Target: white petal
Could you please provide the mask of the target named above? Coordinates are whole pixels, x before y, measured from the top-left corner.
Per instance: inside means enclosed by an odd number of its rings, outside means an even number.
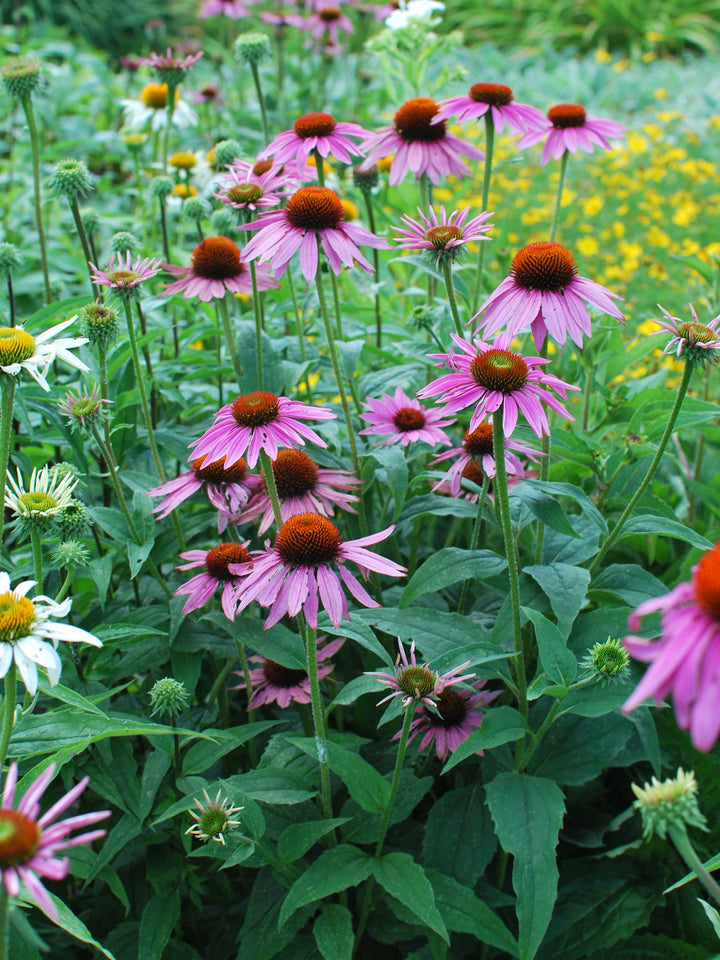
[[[11,644],[4,642],[0,643],[0,678],[5,677],[11,665],[13,657],[13,648]]]
[[[15,662],[22,679],[30,695],[34,696],[37,691],[37,669],[35,663],[30,660],[16,644],[13,649]]]

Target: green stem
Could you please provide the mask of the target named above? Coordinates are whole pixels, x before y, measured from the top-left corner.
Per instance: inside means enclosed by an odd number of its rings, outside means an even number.
[[[316,631],[307,624],[301,612],[298,616],[299,626],[305,642],[308,678],[309,676],[312,716],[321,777],[321,800],[324,819],[332,819],[332,806],[330,788],[330,774],[326,742],[327,738],[327,728],[319,682],[318,672]]]
[[[684,825],[682,827],[670,826],[669,835],[680,855],[690,870],[694,872],[700,882],[715,901],[720,905],[720,887],[702,863],[690,841]]]
[[[589,419],[590,405],[590,401],[594,377],[594,367],[591,361],[586,365],[585,394],[583,399],[582,420],[582,429],[584,433],[587,432]]]
[[[374,303],[376,330],[376,346],[381,349],[382,343],[382,321],[380,297],[379,291],[376,291],[374,297]],[[376,229],[373,204],[371,196],[369,192],[363,191],[369,226],[371,233],[376,234]],[[380,258],[378,249],[374,248],[372,252],[375,275],[375,283],[379,285]]]
[[[271,503],[276,526],[279,531],[283,523],[279,498],[275,481],[271,458],[265,450],[261,448],[260,455],[263,476],[265,480],[266,487]]]
[[[341,311],[338,279],[335,273],[331,271],[331,281],[333,293],[333,298],[336,317],[336,330],[338,338],[343,339],[343,331]]]
[[[165,482],[165,475],[154,434],[143,374],[141,368],[130,300],[128,297],[124,297],[124,305],[136,381],[140,395],[142,412],[152,452],[161,482]]]
[[[164,174],[167,175],[169,148],[169,142],[173,116],[175,107],[175,100],[176,84],[168,83],[166,114],[166,124],[163,132],[162,151],[162,165]]]
[[[541,450],[542,456],[540,466],[540,481],[547,482],[549,478],[551,441],[550,432],[543,434],[541,440]],[[536,565],[542,564],[544,541],[545,523],[539,519],[537,525],[534,561]],[[549,340],[547,336],[540,350],[540,355],[543,359],[547,359]]]
[[[469,549],[473,551],[477,549],[479,540],[479,536],[482,520],[482,515],[490,484],[490,480],[488,476],[484,474],[481,492],[478,502],[476,515],[473,527]],[[464,582],[458,606],[458,613],[462,614],[470,585],[473,581],[473,578],[469,578]]]
[[[75,573],[75,565],[69,565],[64,579],[60,589],[55,598],[55,603],[60,603],[64,600],[68,593]]]
[[[7,282],[9,310],[9,319],[10,327],[13,328],[16,326],[16,309],[12,277],[12,269],[8,267]]]
[[[138,532],[123,493],[118,474],[118,470],[112,447],[108,441],[102,437],[96,425],[93,425],[93,432],[97,443],[105,460],[106,466],[118,500],[118,502],[128,524],[129,529],[138,544],[141,542]]]
[[[492,172],[494,145],[494,125],[492,117],[492,111],[488,110],[485,115],[485,158],[482,189],[481,210],[488,211],[489,194]],[[484,267],[485,242],[480,241],[479,245],[477,266],[473,293],[472,310],[473,315],[478,312]]]
[[[513,662],[518,690],[518,705],[521,713],[526,717],[528,712],[527,693],[527,686],[522,638],[520,610],[519,573],[518,561],[512,528],[505,462],[505,448],[501,408],[493,413],[493,451],[496,467],[496,474],[494,488],[502,528],[507,562],[511,602],[515,657]]]
[[[0,412],[0,551],[2,547],[3,539],[5,508],[4,506],[8,464],[9,460],[12,432],[12,419],[16,381],[12,375],[3,375],[1,383]]]
[[[2,705],[2,718],[0,730],[0,770],[5,763],[14,724],[15,712],[17,701],[17,669],[13,660],[4,679],[4,695]]]
[[[263,367],[263,352],[262,343],[263,321],[261,304],[257,281],[256,265],[253,259],[250,263],[250,268],[253,296],[253,303],[255,322],[256,370],[259,390],[263,389],[264,378]]]
[[[42,204],[40,178],[39,139],[31,97],[27,96],[21,100],[29,130],[31,142],[33,176],[34,186],[34,204],[44,282],[46,304],[50,303],[52,299],[49,276],[44,226],[42,216]]]
[[[419,178],[418,183],[420,198],[420,207],[423,213],[427,214],[429,210],[429,183],[427,173],[422,173]]]
[[[247,720],[250,725],[254,722],[254,710],[249,709],[249,704],[253,693],[251,674],[243,643],[236,636],[234,637],[243,675],[245,682],[248,701]],[[251,739],[248,745],[250,762],[253,767],[257,766],[257,752],[254,739]]]
[[[554,241],[557,231],[559,223],[559,217],[566,178],[569,153],[566,149],[560,160],[560,171],[558,184],[549,236],[550,241]]]
[[[444,256],[442,265],[446,289],[450,308],[457,335],[464,339],[464,333],[459,314],[456,295],[453,281],[451,260],[448,256]]]
[[[387,802],[384,808],[380,831],[373,856],[376,860],[380,858],[385,838],[389,825],[392,808],[397,792],[411,724],[415,713],[416,701],[412,700],[405,708],[401,732],[391,786]],[[354,942],[353,953],[357,950],[364,932],[371,906],[372,894],[374,886],[374,878],[372,875],[366,885],[359,923]]]
[[[36,591],[39,595],[43,593],[43,576],[42,543],[40,530],[33,527],[31,531],[31,541],[33,558],[34,576],[36,583]]]
[[[7,960],[9,957],[9,918],[10,906],[8,893],[3,883],[0,887],[0,960]]]
[[[325,185],[325,174],[324,159],[316,148],[312,151],[315,160],[318,183],[321,187]]]
[[[304,366],[306,363],[306,352],[304,326],[304,322],[302,312],[299,306],[292,276],[292,270],[288,269],[287,274],[288,286],[292,302],[296,326],[301,362]],[[308,401],[312,403],[311,387],[308,373],[306,373],[305,379]]]
[[[240,360],[237,343],[232,327],[227,300],[227,296],[221,298],[217,301],[218,309],[222,325],[225,338],[230,354],[234,372],[239,384],[241,383],[243,376],[243,372]]]
[[[86,262],[85,266],[90,278],[92,293],[102,301],[102,287],[93,284],[92,273],[89,263],[96,261],[92,254],[87,235],[81,216],[77,197],[69,197],[70,207],[77,231],[82,245],[84,257]]]
[[[261,113],[263,133],[266,146],[270,142],[269,133],[269,129],[265,103],[260,78],[258,66],[255,62],[250,64]]]
[[[691,379],[694,368],[694,364],[686,360],[681,381],[669,419],[655,455],[645,476],[630,500],[615,526],[605,541],[589,568],[591,575],[598,566],[618,536],[630,514],[650,483],[658,467],[671,436]]]

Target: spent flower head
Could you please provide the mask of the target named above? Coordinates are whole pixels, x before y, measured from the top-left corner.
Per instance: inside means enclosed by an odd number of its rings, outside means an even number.
[[[73,159],[66,159],[56,164],[53,174],[48,184],[49,188],[53,191],[56,196],[65,196],[71,201],[85,198],[94,189],[89,172],[83,160]]]
[[[0,69],[0,75],[7,93],[15,100],[24,100],[30,97],[40,82],[41,70],[40,60],[35,57],[15,57],[5,62]]]
[[[630,671],[629,664],[630,658],[629,653],[620,639],[609,637],[604,641],[595,643],[580,663],[580,667],[590,676],[604,684],[609,684],[627,679]]]
[[[199,813],[189,809],[188,812],[195,822],[184,832],[204,841],[214,841],[225,845],[225,834],[230,828],[239,826],[241,822],[231,818],[245,808],[233,806],[228,797],[222,797],[222,791],[218,790],[215,799],[211,800],[206,790],[202,789],[205,804],[195,798]]]
[[[669,830],[678,829],[684,832],[687,826],[691,826],[706,830],[706,820],[699,810],[696,793],[698,787],[694,771],[686,772],[679,767],[675,778],[669,778],[661,782],[656,777],[641,787],[631,783],[632,790],[636,797],[633,806],[640,811],[643,824],[643,836],[648,840],[654,833],[665,839]]]
[[[165,54],[154,52],[142,60],[143,64],[150,67],[156,71],[161,83],[167,83],[169,87],[176,87],[184,78],[189,71],[203,56],[202,51],[182,57],[173,56],[172,48],[168,48]]]
[[[58,406],[68,419],[72,430],[79,430],[90,429],[102,423],[106,416],[106,406],[110,401],[100,397],[99,387],[95,384],[89,394],[86,385],[76,392],[69,391],[66,395],[64,400],[58,402]]]
[[[190,695],[183,682],[170,677],[165,677],[155,682],[149,693],[150,701],[152,707],[151,716],[166,715],[173,718],[186,709],[190,701]]]
[[[93,524],[93,519],[87,507],[80,501],[74,498],[54,515],[54,526],[62,540],[71,540],[79,536],[85,535]]]

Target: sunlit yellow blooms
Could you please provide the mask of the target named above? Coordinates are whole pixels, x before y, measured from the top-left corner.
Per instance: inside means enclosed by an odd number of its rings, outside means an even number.
[[[582,211],[585,216],[594,216],[602,209],[604,201],[600,195],[596,194],[581,201]]]
[[[598,49],[595,53],[594,58],[597,63],[605,64],[612,61],[612,56],[607,49]]]
[[[646,152],[648,148],[648,140],[636,132],[632,130],[628,132],[627,141],[627,146],[630,152],[634,154],[638,154]]]
[[[656,225],[652,225],[646,234],[646,238],[649,245],[666,249],[670,247],[672,242],[670,237]]]
[[[668,91],[667,88],[661,87],[655,90],[653,95],[655,99],[660,100],[666,99],[668,95]]]
[[[575,245],[576,249],[584,256],[592,256],[598,253],[600,248],[597,239],[593,236],[586,236],[579,239],[578,240]]]
[[[619,238],[623,237],[625,234],[625,223],[618,221],[614,221],[611,226],[612,233],[614,237]]]

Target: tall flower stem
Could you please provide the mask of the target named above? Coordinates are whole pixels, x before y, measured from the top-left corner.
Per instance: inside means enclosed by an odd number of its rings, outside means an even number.
[[[0,728],[0,769],[4,765],[7,755],[15,718],[15,710],[17,702],[17,669],[13,660],[4,679],[4,693],[2,705],[2,716]]]
[[[505,461],[505,449],[501,407],[493,413],[493,451],[496,467],[496,474],[494,486],[496,502],[502,527],[508,571],[511,602],[514,646],[515,654],[514,665],[518,690],[518,707],[525,717],[528,711],[526,678],[520,612],[519,572],[517,553],[512,528]]]
[[[415,712],[416,702],[412,701],[405,709],[393,776],[387,802],[384,808],[380,831],[374,853],[374,859],[380,859],[385,838],[389,825],[392,808],[398,789],[410,729]],[[359,923],[354,942],[353,955],[357,949],[361,940],[370,911],[375,878],[371,875],[366,886]]]
[[[296,293],[291,269],[288,269],[286,276],[288,280],[288,286],[292,302],[297,332],[301,362],[304,366],[306,362],[306,351],[304,325],[304,321],[302,311],[299,306]],[[305,382],[308,399],[312,403],[311,387],[309,376],[306,372]]]
[[[382,343],[382,321],[380,297],[379,290],[374,293],[374,302],[376,329],[376,346],[381,349]],[[367,191],[363,191],[369,227],[372,233],[376,235],[376,229],[373,204],[371,196]],[[373,247],[373,262],[375,274],[375,280],[376,286],[379,282],[380,258],[378,249]]]
[[[45,234],[42,216],[42,206],[40,181],[39,140],[31,96],[22,98],[22,104],[29,130],[31,142],[33,176],[34,186],[34,203],[44,283],[46,303],[50,303],[52,299],[49,276]]]
[[[250,261],[250,268],[253,296],[253,303],[255,322],[256,372],[257,370],[258,389],[262,390],[264,381],[263,364],[263,353],[262,342],[263,322],[262,307],[258,287],[255,260]]]
[[[308,674],[310,689],[312,716],[321,777],[321,801],[324,819],[332,819],[332,806],[330,788],[330,774],[326,742],[328,733],[325,715],[319,683],[317,656],[317,644],[316,631],[308,625],[301,612],[298,616],[298,621],[305,643]]]
[[[619,535],[625,523],[650,483],[659,465],[671,436],[691,380],[694,367],[692,362],[685,361],[683,373],[674,404],[670,414],[669,419],[653,459],[644,478],[631,498],[616,524],[604,542],[589,568],[591,575],[604,558],[608,551]]]
[[[450,308],[456,332],[459,337],[464,338],[464,333],[459,314],[456,295],[453,281],[451,260],[447,256],[443,258],[442,266],[447,294]]]
[[[694,872],[700,882],[715,901],[720,905],[720,887],[704,866],[691,843],[684,825],[680,827],[672,825],[669,829],[669,835],[678,852],[690,870]]]
[[[4,375],[2,379],[0,403],[0,552],[2,547],[4,526],[4,518],[5,512],[4,507],[7,471],[9,461],[12,431],[12,418],[16,383],[14,376]]]
[[[542,456],[540,466],[540,481],[547,482],[549,478],[550,462],[551,438],[549,433],[542,435],[541,442],[541,452]],[[536,534],[534,561],[536,565],[542,564],[544,541],[545,524],[542,520],[538,519]],[[540,355],[543,359],[547,359],[549,343],[549,339],[547,337],[540,350]]]
[[[483,176],[481,211],[488,211],[489,194],[492,172],[494,145],[494,125],[492,117],[492,111],[488,110],[485,115],[485,158]],[[485,252],[485,242],[480,242],[479,247],[472,303],[472,314],[477,313],[481,294]]]
[[[266,487],[273,511],[273,515],[278,532],[283,523],[279,499],[272,466],[272,462],[268,453],[261,448],[260,455],[263,476],[265,480]]]
[[[244,645],[236,634],[234,637],[237,650],[245,683],[248,700],[247,722],[250,724],[254,722],[255,712],[249,709],[249,704],[253,693],[252,683],[249,665],[245,651]],[[257,763],[257,752],[254,738],[250,738],[248,751],[251,764],[254,768]]]
[[[559,223],[559,217],[566,178],[569,153],[566,149],[561,158],[558,185],[555,201],[549,236],[550,241],[554,241],[556,236]]]
[[[482,519],[482,515],[490,484],[490,478],[484,474],[481,491],[478,502],[476,515],[471,536],[470,551],[477,550]],[[464,582],[458,606],[458,613],[462,614],[471,582],[473,582],[471,577]]]
[[[118,502],[127,522],[131,534],[137,542],[141,542],[138,532],[124,496],[118,473],[117,463],[111,446],[109,442],[109,430],[106,434],[106,438],[102,437],[97,426],[93,425],[93,431],[96,441],[105,461],[107,468]]]
[[[0,887],[0,960],[6,960],[9,956],[9,896],[3,883]]]
[[[152,452],[161,482],[165,482],[165,475],[154,434],[143,373],[141,368],[130,300],[126,295],[123,299],[135,375],[141,401],[141,407]]]
[[[13,328],[16,326],[16,310],[14,292],[12,277],[12,269],[8,267],[7,278],[8,304],[9,304],[9,319],[10,327]]]
[[[162,164],[163,172],[167,175],[169,150],[169,141],[175,105],[176,84],[168,82],[166,113],[166,121],[163,133],[162,148]]]
[[[68,198],[73,218],[82,246],[87,269],[90,277],[91,287],[94,295],[102,302],[102,286],[93,284],[92,275],[92,271],[88,264],[91,262],[98,263],[97,258],[93,255],[82,219],[76,195]]]
[[[343,339],[343,331],[341,310],[338,278],[334,272],[331,272],[331,281],[333,293],[333,298],[336,317],[336,330],[338,338]]]
[[[218,299],[217,304],[225,338],[231,358],[234,372],[239,385],[243,377],[243,373],[238,350],[237,341],[233,332],[226,295],[226,296]]]
[[[259,104],[261,115],[264,140],[266,145],[270,142],[269,134],[269,129],[265,101],[262,89],[258,66],[256,63],[251,62],[250,64]]]
[[[324,159],[318,150],[314,149],[312,152],[315,160],[317,176],[319,186],[325,186],[325,174]]]
[[[426,173],[422,173],[419,178],[418,184],[420,199],[420,205],[422,212],[426,214],[429,212],[430,200],[430,187],[428,177]]]
[[[36,582],[36,589],[39,594],[43,594],[43,581],[42,540],[40,530],[34,527],[31,529],[31,542],[33,558],[34,578]]]

